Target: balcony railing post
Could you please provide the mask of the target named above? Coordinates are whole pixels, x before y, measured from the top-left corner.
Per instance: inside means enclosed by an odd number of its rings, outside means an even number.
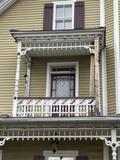
[[[67,102],[68,108],[68,117],[69,117],[71,113],[70,114],[71,110],[70,112],[71,108],[70,101],[68,98]]]
[[[18,98],[14,97],[13,102],[13,117],[16,117],[17,115],[17,99]]]
[[[41,100],[41,111],[40,109],[41,115],[40,113],[41,117],[44,117],[44,100]]]
[[[61,100],[59,100],[59,117],[63,116],[62,115],[62,111]]]

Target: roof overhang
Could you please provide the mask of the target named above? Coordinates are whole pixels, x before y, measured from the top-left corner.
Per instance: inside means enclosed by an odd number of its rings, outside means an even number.
[[[117,139],[120,139],[120,117],[68,117],[70,118],[66,117],[59,118],[55,117],[54,118],[50,117],[52,118],[0,118],[0,136],[3,140],[3,145],[5,141],[10,139],[14,140],[15,139],[19,140],[20,139],[24,140],[25,139],[30,140],[28,139],[37,140],[41,139],[45,140],[45,139],[49,140],[57,138],[66,140],[67,138],[68,140],[75,139],[73,140],[80,139],[101,139],[106,138],[110,139],[111,137],[111,131],[112,129],[116,129],[116,133]]]
[[[21,42],[21,52],[23,52],[23,55],[34,56],[55,56],[82,55],[89,55],[94,48],[94,40],[98,38],[100,43],[99,44],[100,50],[102,50],[105,46],[105,28],[101,27],[103,28],[82,29],[82,30],[59,30],[48,31],[32,30],[26,31],[14,30],[10,30],[11,33],[17,43]]]
[[[7,128],[16,127],[41,127],[43,128],[48,127],[65,128],[63,127],[71,128],[69,127],[78,128],[86,127],[95,128],[120,128],[120,116],[112,116],[114,117],[108,116],[104,116],[100,117],[61,117],[55,117],[37,118],[19,118],[20,117],[14,118],[0,118],[0,128],[4,128],[9,127]]]

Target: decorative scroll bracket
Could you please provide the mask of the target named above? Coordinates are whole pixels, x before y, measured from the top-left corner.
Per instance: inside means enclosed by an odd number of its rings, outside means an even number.
[[[111,147],[112,149],[112,160],[117,160],[117,149],[120,145],[120,141],[117,141],[116,130],[117,129],[111,129],[111,140],[106,139],[108,138],[102,137],[99,139],[104,140],[106,145]]]
[[[11,137],[5,137],[4,139],[0,140],[0,146],[2,146],[6,143],[5,142],[11,139]]]

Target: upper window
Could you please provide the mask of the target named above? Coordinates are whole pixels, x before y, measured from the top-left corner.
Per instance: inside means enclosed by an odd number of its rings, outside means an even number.
[[[56,30],[70,29],[74,29],[74,3],[67,3],[63,4],[54,4],[53,20],[53,29]]]
[[[57,2],[49,3],[45,4],[44,7],[43,27],[43,30],[58,30],[75,29],[83,29],[84,27],[84,1],[78,1],[74,2],[68,1],[55,1]]]

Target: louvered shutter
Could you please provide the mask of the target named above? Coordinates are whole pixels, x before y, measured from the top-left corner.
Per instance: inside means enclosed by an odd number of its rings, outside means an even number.
[[[78,156],[77,155],[76,160],[88,160],[88,157],[86,156]]]
[[[74,29],[83,29],[84,27],[84,2],[82,1],[77,1],[79,2],[75,2],[75,11],[74,24]]]
[[[44,5],[44,11],[43,24],[43,30],[52,30],[53,20],[53,4],[52,3],[48,3]]]
[[[36,155],[33,157],[33,160],[45,160],[45,157],[44,156]]]

